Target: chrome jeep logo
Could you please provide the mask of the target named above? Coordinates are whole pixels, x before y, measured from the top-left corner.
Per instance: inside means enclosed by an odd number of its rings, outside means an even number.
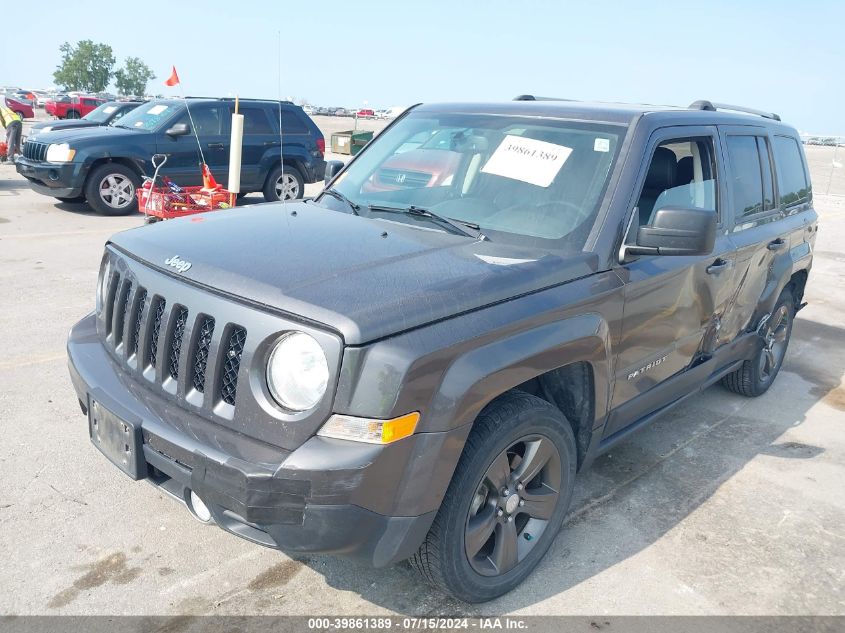
[[[170,258],[166,259],[164,263],[169,266],[173,268],[180,273],[184,273],[192,267],[192,263],[188,261],[182,259],[177,255],[175,255]]]

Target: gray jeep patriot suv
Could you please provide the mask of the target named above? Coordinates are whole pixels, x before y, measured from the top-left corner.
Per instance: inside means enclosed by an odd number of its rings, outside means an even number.
[[[361,558],[378,567],[409,558],[428,580],[466,601],[486,601],[512,589],[532,571],[558,533],[569,505],[576,475],[598,455],[684,399],[716,382],[744,396],[760,396],[772,385],[782,364],[810,269],[817,222],[806,163],[796,131],[771,114],[700,101],[687,108],[593,104],[522,96],[508,103],[419,105],[392,123],[349,164],[329,163],[326,189],[314,200],[233,209],[134,229],[114,236],[105,247],[94,311],[73,327],[68,344],[71,376],[95,446],[123,472],[156,485],[186,505],[197,518],[257,543],[291,552],[325,552]]]

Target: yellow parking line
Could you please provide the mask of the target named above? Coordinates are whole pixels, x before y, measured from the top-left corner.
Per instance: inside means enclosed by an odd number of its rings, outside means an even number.
[[[0,362],[0,369],[4,369],[19,368],[43,363],[47,363],[65,359],[67,357],[65,353],[60,354],[40,355],[14,358],[10,360]]]

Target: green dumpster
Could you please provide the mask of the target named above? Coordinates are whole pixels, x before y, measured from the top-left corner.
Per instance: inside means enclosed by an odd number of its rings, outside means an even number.
[[[331,135],[331,149],[333,153],[356,155],[373,137],[373,131],[360,131],[350,130],[336,133]]]

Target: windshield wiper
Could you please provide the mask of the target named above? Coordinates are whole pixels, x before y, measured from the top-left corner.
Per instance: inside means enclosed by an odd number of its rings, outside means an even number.
[[[370,211],[394,213],[401,213],[424,218],[434,221],[441,225],[450,227],[451,232],[478,239],[487,240],[488,238],[480,231],[480,227],[475,223],[454,219],[439,215],[429,210],[413,205],[406,207],[395,207],[379,205],[368,205]],[[467,230],[468,227],[472,232]]]
[[[327,188],[322,191],[322,194],[328,195],[347,204],[350,208],[355,216],[359,214],[360,205],[352,201],[347,197],[343,194],[333,188]]]

